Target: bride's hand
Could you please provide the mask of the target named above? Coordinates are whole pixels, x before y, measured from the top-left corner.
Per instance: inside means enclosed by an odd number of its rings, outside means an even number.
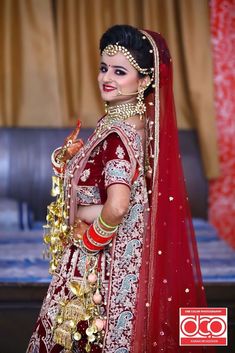
[[[82,239],[82,237],[85,232],[89,227],[89,224],[86,223],[79,219],[78,218],[75,222],[73,232],[73,238],[76,240]]]
[[[63,145],[61,149],[65,148],[65,151],[63,156],[60,160],[65,161],[72,158],[83,146],[84,144],[82,140],[83,139],[77,139],[79,132],[80,132],[81,124],[80,120],[78,120],[75,128],[65,140]]]
[[[82,140],[80,139],[75,141],[68,147],[67,148],[67,149],[65,153],[65,157],[64,155],[65,160],[70,159],[77,154],[78,151],[82,148],[84,144]]]

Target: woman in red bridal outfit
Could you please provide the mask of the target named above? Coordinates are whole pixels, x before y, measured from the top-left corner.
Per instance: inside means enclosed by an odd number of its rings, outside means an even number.
[[[196,245],[184,182],[179,151],[172,85],[172,62],[166,43],[160,34],[149,31],[142,31],[127,25],[116,25],[103,34],[100,43],[101,56],[98,82],[102,98],[106,104],[106,113],[98,122],[95,130],[84,146],[76,140],[77,128],[64,145],[53,153],[52,160],[56,174],[54,192],[58,200],[49,207],[47,232],[45,239],[51,251],[51,270],[54,274],[27,351],[29,353],[77,353],[92,352],[115,353],[147,353],[210,352],[206,347],[179,347],[179,307],[201,307],[206,305]]]

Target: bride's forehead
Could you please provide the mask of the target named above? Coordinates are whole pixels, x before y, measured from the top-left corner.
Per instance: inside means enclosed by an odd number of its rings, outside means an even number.
[[[122,66],[126,66],[127,68],[132,67],[132,66],[126,57],[122,53],[118,53],[112,56],[109,55],[105,53],[101,56],[101,62],[106,63],[104,64],[115,66],[121,65]]]

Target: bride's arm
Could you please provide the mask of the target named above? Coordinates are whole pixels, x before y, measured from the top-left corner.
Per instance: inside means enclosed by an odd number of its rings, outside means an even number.
[[[126,148],[120,137],[117,133],[110,133],[106,139],[106,146],[102,153],[102,162],[104,166],[103,173],[104,171],[105,186],[107,193],[107,198],[103,206],[96,205],[79,207],[78,214],[79,218],[90,224],[101,214],[103,221],[111,226],[120,224],[128,209],[130,200],[132,171],[135,166],[131,166],[130,158]],[[115,168],[117,172],[113,172]]]
[[[89,224],[93,223],[93,222],[101,213],[103,218],[108,224],[113,225],[121,224],[122,219],[127,212],[129,204],[130,196],[130,189],[127,185],[121,184],[113,184],[108,187],[107,192],[107,199],[104,205],[99,205],[79,206],[77,214],[77,217],[83,221]]]
[[[88,224],[94,223],[93,222],[100,214],[102,210],[103,206],[104,205],[90,205],[86,206],[79,206],[77,213],[77,217]]]
[[[123,184],[112,184],[114,185],[110,185],[107,189],[107,199],[102,209],[101,213],[102,219],[104,219],[107,224],[113,226],[120,224],[123,218],[127,212],[128,210],[130,199],[130,189],[127,185]]]

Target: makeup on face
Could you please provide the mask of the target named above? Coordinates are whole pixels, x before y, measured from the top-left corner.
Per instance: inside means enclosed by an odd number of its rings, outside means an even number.
[[[115,74],[119,76],[123,76],[127,74],[128,72],[128,71],[125,67],[116,65],[108,65],[104,62],[102,61],[100,64],[100,71],[104,73],[108,71],[110,68],[113,69]]]
[[[126,101],[135,101],[136,97],[131,95],[132,92],[138,91],[139,81],[140,81],[139,76],[137,71],[129,62],[122,53],[118,53],[113,56],[109,56],[106,54],[102,55],[101,60],[99,73],[98,77],[98,81],[102,99],[110,103],[110,104],[114,104]],[[130,93],[129,97],[119,93],[122,92]]]

